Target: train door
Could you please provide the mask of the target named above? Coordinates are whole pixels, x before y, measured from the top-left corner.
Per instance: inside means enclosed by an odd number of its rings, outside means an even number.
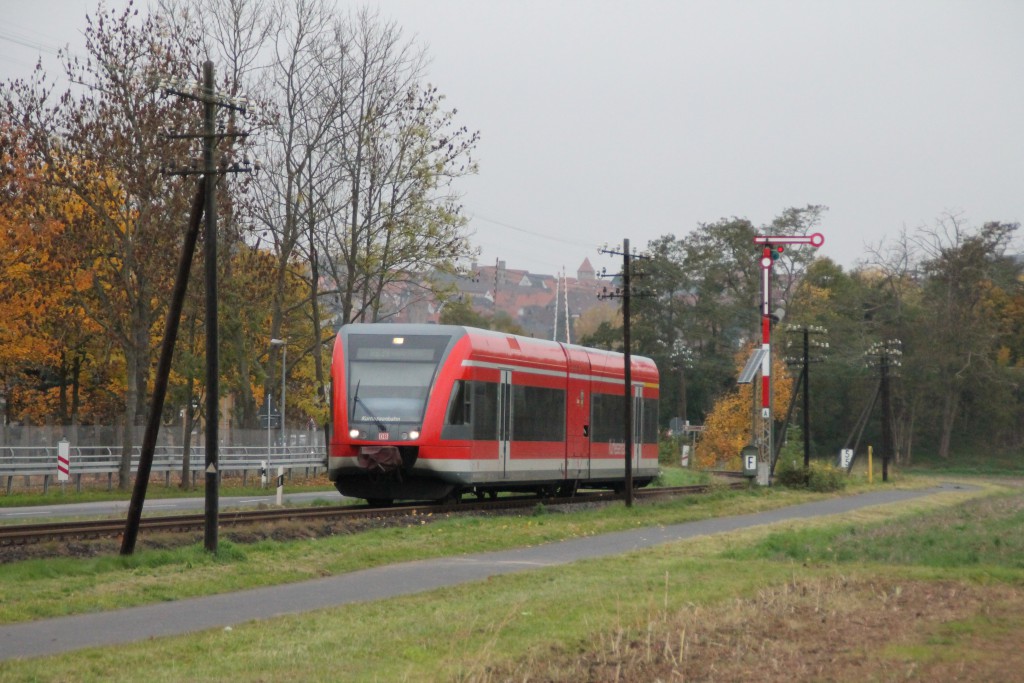
[[[512,370],[500,370],[500,376],[498,388],[497,415],[497,428],[498,454],[502,476],[507,479],[509,472],[509,460],[511,448],[513,416],[512,383]]]
[[[567,383],[566,428],[566,451],[565,478],[571,480],[582,480],[590,477],[590,420],[591,376],[592,370],[589,356],[584,350],[566,347],[568,368]]]
[[[643,385],[634,385],[633,389],[632,444],[633,451],[632,458],[633,465],[632,466],[634,473],[640,468],[643,443],[644,410],[643,391]]]

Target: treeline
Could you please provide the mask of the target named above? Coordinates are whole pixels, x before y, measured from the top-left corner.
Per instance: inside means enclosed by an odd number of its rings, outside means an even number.
[[[811,428],[814,454],[834,457],[856,432],[859,420],[878,388],[879,374],[876,343],[884,343],[903,352],[891,359],[893,431],[898,460],[906,463],[919,452],[943,457],[984,452],[1020,453],[1024,443],[1024,257],[1012,247],[1018,224],[994,222],[972,227],[959,215],[944,215],[932,225],[904,232],[873,249],[849,272],[827,258],[816,258],[811,247],[786,248],[773,267],[773,354],[791,359],[790,377],[799,375],[803,327],[824,328],[828,333],[815,333],[811,355]],[[649,244],[650,260],[636,260],[640,286],[652,295],[635,297],[634,350],[655,357],[662,374],[662,422],[676,415],[702,425],[713,410],[736,409],[736,378],[752,342],[760,343],[761,249],[753,244],[755,234],[803,235],[816,231],[825,207],[812,206],[787,210],[761,230],[742,218],[702,225],[684,237],[666,236]],[[876,405],[863,442],[879,443],[880,407]],[[712,460],[736,458],[737,452],[714,453]],[[616,338],[617,330],[606,330],[605,344]],[[781,420],[784,407],[776,405],[775,416]],[[734,429],[750,430],[749,419]]]
[[[161,0],[154,11],[103,11],[87,20],[85,57],[64,54],[59,79],[40,70],[0,86],[0,386],[6,423],[138,424],[144,418],[175,265],[196,188],[195,176],[167,172],[194,169],[200,118],[199,104],[168,94],[162,83],[185,89],[200,81],[201,61],[212,59],[225,97],[250,93],[248,116],[221,110],[217,157],[225,167],[253,157],[263,161],[259,174],[218,176],[221,371],[226,413],[238,427],[257,427],[259,406],[286,381],[290,423],[326,418],[327,369],[333,331],[341,322],[385,320],[414,291],[444,299],[430,276],[457,271],[472,253],[454,183],[477,169],[473,157],[478,135],[464,126],[427,79],[425,51],[392,23],[366,9],[342,13],[323,0]],[[1020,259],[1010,248],[1017,225],[995,222],[977,227],[952,214],[880,246],[850,272],[804,248],[786,249],[774,267],[777,351],[784,347],[787,325],[826,327],[829,350],[812,369],[812,435],[817,452],[831,454],[846,441],[877,382],[876,372],[864,366],[864,354],[874,342],[899,339],[905,355],[894,382],[894,430],[902,459],[921,449],[944,456],[986,448],[1019,450],[1023,441],[1024,304]],[[760,276],[755,233],[806,234],[819,226],[824,207],[789,208],[761,229],[742,219],[727,219],[653,241],[634,284],[652,295],[634,299],[633,349],[655,358],[662,372],[663,421],[677,415],[699,425],[734,387],[744,345],[759,339]],[[201,418],[204,365],[204,299],[198,250],[176,354],[166,420]],[[607,322],[585,342],[615,347],[622,330]]]
[[[402,304],[389,300],[399,284],[414,282],[424,296],[434,295],[430,274],[455,271],[471,252],[454,181],[477,170],[472,155],[478,135],[461,125],[439,91],[427,82],[427,54],[395,24],[365,8],[343,13],[324,0],[161,0],[153,12],[99,10],[85,21],[85,55],[61,54],[62,73],[53,79],[41,69],[0,86],[0,232],[0,383],[7,422],[120,423],[127,426],[141,422],[147,409],[152,369],[197,176],[175,172],[196,170],[203,105],[174,95],[201,82],[202,61],[213,60],[224,97],[248,96],[247,115],[223,108],[219,113],[216,157],[224,170],[258,157],[263,168],[256,174],[220,174],[217,179],[222,387],[230,418],[240,427],[256,426],[259,406],[286,374],[289,422],[324,421],[330,342],[339,323],[378,320]],[[167,419],[200,410],[204,359],[202,263],[199,248],[177,351]]]

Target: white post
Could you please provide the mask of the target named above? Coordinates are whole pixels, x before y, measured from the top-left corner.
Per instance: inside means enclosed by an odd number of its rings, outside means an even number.
[[[276,500],[276,504],[280,507],[283,503],[284,472],[284,467],[279,466],[278,469],[277,483]]]
[[[266,488],[268,481],[268,469],[267,471],[268,463],[265,459],[261,463],[260,472],[261,488]]]

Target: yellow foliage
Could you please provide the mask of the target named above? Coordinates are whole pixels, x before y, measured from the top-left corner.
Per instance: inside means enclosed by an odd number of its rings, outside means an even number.
[[[754,416],[753,389],[760,386],[759,378],[753,384],[743,385],[719,398],[705,420],[705,429],[696,445],[695,458],[698,467],[706,469],[719,468],[740,469],[739,453],[742,448],[751,442]],[[776,419],[783,417],[791,399],[793,390],[793,381],[778,354],[773,354],[772,363],[773,388],[772,411]],[[754,347],[752,343],[736,355],[738,375]]]

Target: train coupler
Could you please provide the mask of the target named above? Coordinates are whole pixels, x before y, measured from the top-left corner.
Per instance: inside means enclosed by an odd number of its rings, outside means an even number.
[[[361,447],[357,459],[357,464],[362,468],[370,472],[385,473],[400,470],[403,465],[403,460],[398,448],[393,446],[382,446],[378,447]]]

